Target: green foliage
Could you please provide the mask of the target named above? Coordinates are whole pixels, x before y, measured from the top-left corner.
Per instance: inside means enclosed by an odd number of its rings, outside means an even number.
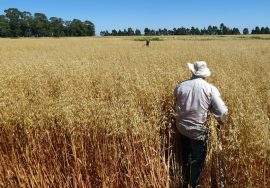
[[[10,27],[9,33],[10,37],[17,37],[21,35],[21,29],[20,31],[21,23],[21,13],[18,9],[14,8],[11,8],[4,11],[6,13],[5,17],[7,18],[9,25],[9,29]]]
[[[131,28],[127,28],[129,29],[120,30],[116,31],[118,30],[114,29],[110,32],[108,30],[102,31],[100,33],[101,36],[141,36],[141,31],[138,29],[135,30],[135,31]]]
[[[206,28],[200,29],[196,27],[187,28],[183,27],[170,29],[163,28],[165,29],[157,29],[159,30],[150,29],[146,27],[144,30],[144,36],[156,36],[177,35],[239,35],[241,34],[239,29],[235,27],[231,28],[227,27],[224,23],[221,23],[219,27],[210,25]],[[137,31],[133,32],[132,28],[128,28],[128,30],[125,29],[124,31],[119,30],[118,33],[114,28],[111,33],[108,31],[101,31],[100,34],[102,36],[131,36],[135,35],[138,36],[142,35],[140,30],[136,29],[136,30]],[[256,27],[256,28],[252,30],[251,34],[270,34],[270,31],[269,27],[261,27],[263,28]],[[243,33],[244,34],[249,34],[249,32],[248,28],[244,28]]]
[[[49,22],[46,15],[42,13],[35,13],[34,16],[34,26],[33,24],[34,33],[35,33],[37,37],[42,37],[49,36]]]
[[[6,37],[8,36],[10,32],[10,28],[9,23],[6,17],[1,15],[0,16],[0,37]]]
[[[51,17],[50,20],[50,31],[51,35],[55,37],[59,37],[64,35],[64,27],[63,25],[64,21],[60,18],[55,17]]]
[[[24,11],[22,12],[15,8],[10,8],[4,11],[6,15],[0,15],[0,37],[51,37],[74,36],[95,36],[95,27],[92,22],[87,20],[83,22],[75,18],[73,21],[64,21],[63,19],[56,17],[51,17],[49,20],[46,15],[42,13],[35,13],[33,17],[30,12]]]
[[[248,28],[244,28],[243,31],[244,36],[245,35],[250,33],[249,32]]]
[[[260,40],[270,40],[270,38],[268,38],[257,36],[253,36],[249,37],[249,39]]]

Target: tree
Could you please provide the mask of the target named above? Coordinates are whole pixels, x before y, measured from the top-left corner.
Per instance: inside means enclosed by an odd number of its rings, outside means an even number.
[[[84,28],[86,37],[87,36],[95,36],[95,28],[94,24],[90,21],[89,22],[88,20],[84,22]]]
[[[21,12],[21,11],[15,8],[10,8],[4,11],[6,15],[0,15],[0,37],[22,37],[20,36],[27,37],[35,36],[37,37],[54,36],[58,37],[63,36],[95,36],[95,27],[92,22],[87,20],[83,22],[79,20],[75,19],[72,21],[64,21],[63,19],[55,17],[51,17],[49,20],[45,14],[41,13],[35,13],[33,17],[30,12],[25,11]]]
[[[104,31],[101,31],[100,34],[102,36],[110,36],[111,35],[108,31],[108,30]]]
[[[229,34],[229,28],[226,27],[224,23],[221,23],[220,26],[220,34],[224,35]]]
[[[118,36],[123,36],[123,32],[120,30],[118,30]]]
[[[201,33],[199,29],[197,28],[195,28],[195,35],[200,35]]]
[[[86,35],[83,22],[77,19],[73,19],[72,22],[71,22],[69,27],[70,27],[71,36],[84,36]],[[107,32],[108,34],[108,31]]]
[[[220,34],[220,31],[217,26],[213,26],[212,30],[213,34],[213,35],[217,35]]]
[[[184,35],[191,34],[191,30],[184,27],[182,27],[177,29],[176,28],[176,33],[174,34],[179,35]]]
[[[168,35],[174,35],[174,31],[172,30],[168,30]]]
[[[190,33],[191,35],[195,35],[196,33],[196,31],[194,27],[191,27]]]
[[[266,27],[265,30],[265,34],[270,34],[270,32],[269,27]]]
[[[205,28],[200,31],[201,35],[207,35],[208,34],[208,30]]]
[[[153,36],[157,35],[156,34],[156,31],[152,29],[150,31],[150,35]]]
[[[50,20],[50,30],[51,36],[55,37],[59,37],[64,35],[64,25],[63,27],[64,22],[61,18],[53,17],[52,17],[48,20]]]
[[[112,36],[118,36],[118,34],[117,30],[113,29],[111,33]]]
[[[239,35],[240,33],[240,32],[238,28],[233,28],[231,32],[231,34],[235,35]]]
[[[123,36],[127,36],[128,34],[128,32],[125,28],[123,31]]]
[[[134,32],[132,28],[128,28],[127,33],[128,36],[133,36],[134,34]]]
[[[33,28],[32,30],[33,24],[33,18],[30,12],[24,11],[21,14],[21,31],[22,36],[27,37],[31,37],[33,34]]]
[[[195,28],[193,27],[191,27],[190,32],[191,35],[194,35],[195,33]]]
[[[257,26],[256,25],[255,29],[252,30],[251,34],[260,34],[261,31],[259,27]]]
[[[168,35],[168,31],[165,27],[162,32],[163,32],[163,35]]]
[[[0,15],[0,37],[8,37],[10,33],[10,29],[8,20],[7,19],[4,15]]]
[[[255,29],[255,33],[257,34],[261,34],[259,33],[261,32],[259,27],[256,27]]]
[[[10,8],[6,10],[3,11],[7,14],[5,16],[8,20],[10,30],[9,32],[9,36],[12,37],[17,37],[21,36],[21,13],[18,9],[14,8]]]
[[[244,36],[245,35],[249,34],[249,32],[248,28],[244,28],[243,31]]]
[[[63,27],[64,36],[72,36],[71,33],[70,27],[71,21],[64,21],[63,25],[64,29]]]
[[[144,34],[145,36],[149,36],[150,34],[150,29],[149,28],[145,28],[144,30]]]
[[[100,31],[100,36],[105,36],[105,31]]]
[[[207,30],[208,34],[213,35],[214,35],[212,26],[210,25],[209,25]]]
[[[34,21],[33,19],[34,24],[33,28],[33,32],[35,36],[40,37],[50,36],[49,33],[49,22],[46,15],[42,13],[35,13],[34,16]]]
[[[260,32],[260,34],[265,34],[265,28],[263,27],[261,27]]]
[[[179,29],[173,28],[172,32],[173,30],[173,35],[178,35],[179,33],[178,34]]]
[[[138,29],[135,30],[135,35],[137,36],[141,36],[141,31]]]

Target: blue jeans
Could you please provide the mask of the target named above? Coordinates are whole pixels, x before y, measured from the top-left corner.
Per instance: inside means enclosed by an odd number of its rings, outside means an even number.
[[[182,176],[184,180],[183,187],[187,187],[188,183],[192,188],[194,188],[198,185],[199,185],[200,178],[200,174],[203,168],[207,151],[207,146],[206,141],[196,140],[191,139],[182,135],[181,135],[182,155]]]

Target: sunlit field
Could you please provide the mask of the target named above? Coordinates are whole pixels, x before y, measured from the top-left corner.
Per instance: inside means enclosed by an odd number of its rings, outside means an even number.
[[[229,36],[212,37],[208,36],[167,37],[150,43],[150,47],[146,47],[144,42],[127,37],[117,38],[103,38],[17,39],[0,39],[0,187],[102,187],[106,188],[131,187],[151,187],[155,188],[168,187],[177,187],[181,184],[179,136],[175,131],[173,103],[173,91],[177,83],[191,77],[186,63],[205,59],[213,74],[207,80],[219,89],[225,102],[229,109],[229,118],[225,128],[223,146],[226,174],[226,184],[230,187],[268,187],[270,183],[270,70],[270,37],[262,35],[253,37]],[[207,187],[219,185],[219,171],[217,141],[215,129],[217,122],[210,116],[209,125],[211,132],[207,160],[203,173],[202,186]]]

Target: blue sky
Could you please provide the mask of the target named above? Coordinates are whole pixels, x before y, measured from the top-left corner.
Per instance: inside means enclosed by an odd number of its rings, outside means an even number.
[[[24,10],[33,13],[40,12],[44,13],[49,17],[55,16],[63,18],[65,20],[71,20],[75,18],[83,20],[90,20],[95,24],[97,35],[102,30],[122,29],[130,27],[143,30],[146,26],[153,29],[164,28],[171,29],[175,27],[189,27],[193,26],[201,28],[211,25],[219,26],[219,24],[223,22],[226,26],[233,27],[237,27],[242,30],[244,27],[253,28],[256,26],[270,26],[270,0],[184,0],[119,0],[117,1],[111,0],[44,0],[1,0],[0,5],[0,14],[3,14],[3,11],[8,8],[17,8],[22,11]]]

